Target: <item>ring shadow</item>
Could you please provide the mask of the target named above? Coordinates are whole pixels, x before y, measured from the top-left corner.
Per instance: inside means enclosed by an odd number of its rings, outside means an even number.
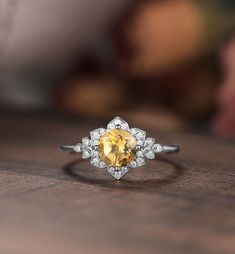
[[[158,179],[149,179],[145,180],[141,179],[135,180],[131,180],[123,178],[121,180],[101,179],[94,178],[94,175],[90,176],[90,175],[83,174],[74,169],[74,166],[81,162],[85,161],[81,159],[77,159],[64,165],[62,169],[64,173],[76,181],[90,185],[94,185],[114,189],[124,190],[147,191],[153,191],[158,189],[163,186],[168,185],[175,182],[180,176],[184,175],[186,168],[175,162],[171,160],[164,158],[158,158],[158,161],[165,163],[170,164],[174,169],[173,173],[169,175],[164,178]]]

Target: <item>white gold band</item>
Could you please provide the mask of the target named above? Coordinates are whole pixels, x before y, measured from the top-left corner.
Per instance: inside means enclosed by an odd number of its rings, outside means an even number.
[[[180,147],[177,145],[165,145],[155,144],[155,150],[153,145],[153,151],[156,153],[163,153],[161,152],[168,153],[176,153],[180,152]],[[63,145],[61,146],[61,150],[72,153],[82,152],[83,148],[82,146],[79,146],[79,144],[75,144],[77,145]]]

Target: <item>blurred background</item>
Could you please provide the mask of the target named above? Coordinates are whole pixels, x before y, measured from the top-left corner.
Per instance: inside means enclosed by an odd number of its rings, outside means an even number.
[[[145,1],[123,0],[52,0],[31,1],[27,0],[0,0],[0,111],[5,112],[37,112],[58,114],[91,121],[95,119],[109,120],[116,114],[143,128],[157,128],[161,130],[172,130],[201,129],[226,137],[235,137],[235,39],[233,39],[235,31],[235,0],[173,0]]]

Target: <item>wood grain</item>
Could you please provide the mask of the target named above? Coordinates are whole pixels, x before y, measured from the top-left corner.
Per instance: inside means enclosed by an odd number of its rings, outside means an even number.
[[[235,254],[235,143],[230,140],[221,139],[207,135],[187,133],[163,133],[155,130],[148,130],[151,136],[158,137],[158,141],[162,143],[179,143],[183,150],[179,155],[162,156],[156,161],[151,161],[147,167],[131,171],[120,181],[116,181],[103,170],[95,169],[87,162],[81,161],[78,155],[71,156],[59,150],[59,146],[64,143],[74,143],[91,130],[104,125],[104,123],[93,123],[87,124],[77,121],[50,116],[23,116],[3,113],[0,117],[0,253],[34,254],[49,253],[110,253],[154,253],[199,254],[203,253],[224,254]]]

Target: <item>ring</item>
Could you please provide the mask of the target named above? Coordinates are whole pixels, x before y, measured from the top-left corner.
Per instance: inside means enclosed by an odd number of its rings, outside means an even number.
[[[131,169],[137,168],[145,165],[147,159],[155,159],[156,155],[157,154],[162,152],[171,153],[179,152],[180,149],[178,145],[163,145],[156,143],[154,138],[150,137],[146,137],[146,132],[137,128],[129,128],[129,124],[120,117],[116,117],[107,125],[107,129],[101,127],[90,132],[90,138],[86,137],[82,138],[82,142],[74,145],[61,145],[61,150],[69,152],[76,152],[81,153],[83,159],[90,159],[91,164],[99,168],[106,168],[109,173],[116,179],[119,179],[127,173]]]

